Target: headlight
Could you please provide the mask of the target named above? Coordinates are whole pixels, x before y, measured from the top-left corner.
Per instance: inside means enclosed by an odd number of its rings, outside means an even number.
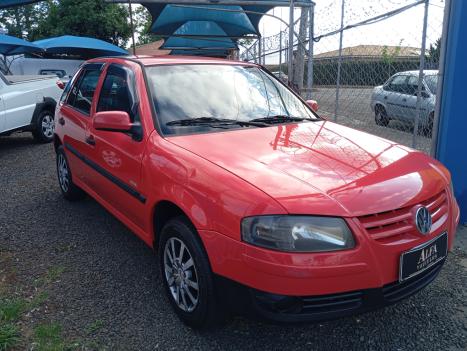
[[[315,252],[332,251],[348,249],[355,247],[354,239],[352,234],[345,221],[341,218],[313,216],[260,216],[244,218],[241,225],[242,237],[244,241],[254,245],[280,251],[297,252]]]

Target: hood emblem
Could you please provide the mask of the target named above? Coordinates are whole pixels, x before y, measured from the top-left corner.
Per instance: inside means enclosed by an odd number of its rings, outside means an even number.
[[[423,206],[418,208],[415,214],[415,220],[416,226],[419,232],[423,235],[425,235],[429,233],[431,229],[432,225],[432,220],[431,215],[427,208]]]

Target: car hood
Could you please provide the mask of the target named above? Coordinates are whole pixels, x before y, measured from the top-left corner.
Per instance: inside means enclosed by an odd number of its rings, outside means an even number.
[[[219,166],[250,183],[275,199],[290,213],[353,216],[382,212],[413,204],[426,199],[445,188],[449,175],[440,163],[424,154],[381,138],[327,121],[317,121],[258,128],[249,128],[203,134],[168,137],[169,141]]]

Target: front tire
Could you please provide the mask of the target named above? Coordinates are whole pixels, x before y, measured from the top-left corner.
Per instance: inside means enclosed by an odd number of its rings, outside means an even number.
[[[378,104],[375,108],[375,123],[378,125],[387,127],[390,121],[389,117],[387,115],[385,108],[379,105]]]
[[[201,242],[195,229],[185,217],[177,217],[168,221],[161,231],[159,247],[159,262],[162,280],[169,300],[176,313],[185,324],[195,328],[210,328],[221,322],[223,318],[222,309],[216,296],[213,276],[208,259]]]
[[[59,146],[56,155],[57,175],[61,191],[64,198],[70,201],[75,201],[83,199],[85,195],[84,191],[78,187],[73,183],[71,170],[64,150],[63,146]]]
[[[43,143],[48,143],[53,140],[54,132],[54,112],[46,109],[40,112],[35,123],[34,128],[32,132],[33,136],[38,142]]]

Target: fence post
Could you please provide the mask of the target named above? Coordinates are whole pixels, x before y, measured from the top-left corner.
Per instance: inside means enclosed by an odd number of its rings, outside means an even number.
[[[313,58],[314,42],[313,37],[314,39],[314,3],[311,4],[309,11],[309,40],[307,70],[307,91],[308,89],[307,95],[307,99],[312,99],[313,75]]]
[[[293,51],[294,47],[293,43],[294,39],[293,37],[294,29],[294,0],[290,0],[289,15],[289,25],[288,29],[289,33],[288,48],[288,79],[289,83],[293,83]]]
[[[341,23],[340,32],[339,45],[338,66],[337,72],[336,89],[336,99],[335,104],[334,121],[337,121],[337,117],[339,106],[339,100],[340,78],[341,71],[342,57],[342,52],[343,38],[344,16],[345,4],[345,0],[341,0]]]
[[[414,128],[412,142],[412,148],[417,148],[417,138],[420,120],[421,104],[422,95],[421,97],[422,88],[423,76],[425,62],[426,46],[427,23],[428,17],[428,10],[429,0],[425,0],[424,15],[422,35],[421,51],[420,62],[419,74],[418,79],[417,98],[416,105],[416,111],[414,124]]]
[[[279,37],[279,78],[282,78],[282,30],[280,30]]]

